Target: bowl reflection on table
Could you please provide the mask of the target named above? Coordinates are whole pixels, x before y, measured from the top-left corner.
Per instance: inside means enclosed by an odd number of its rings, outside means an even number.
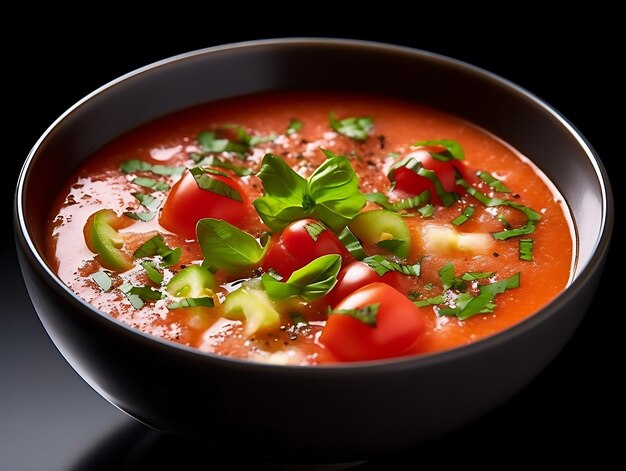
[[[400,47],[343,40],[271,40],[223,46],[179,56],[136,71],[96,91],[69,110],[42,136],[30,155],[20,177],[16,199],[16,230],[21,266],[33,304],[50,337],[74,369],[102,396],[135,418],[159,430],[204,440],[223,448],[254,454],[264,461],[301,462],[350,462],[402,449],[458,428],[502,403],[535,377],[561,349],[581,320],[601,272],[611,231],[613,211],[607,177],[596,156],[577,131],[545,104],[513,84],[474,67],[436,55]],[[122,133],[156,117],[203,102],[272,89],[345,90],[384,94],[422,103],[455,114],[489,130],[531,158],[547,174],[567,200],[577,226],[579,247],[575,278],[565,292],[539,312],[511,329],[472,345],[432,355],[366,363],[315,367],[271,366],[215,356],[149,336],[120,323],[76,297],[53,273],[43,254],[48,196],[56,194],[71,171],[94,151]]]

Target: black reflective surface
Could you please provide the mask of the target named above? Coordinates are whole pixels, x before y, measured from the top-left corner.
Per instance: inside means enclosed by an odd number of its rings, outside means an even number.
[[[521,44],[505,34],[499,37],[499,48],[493,47],[493,33],[476,32],[459,41],[423,30],[419,38],[409,38],[407,34],[375,33],[347,34],[341,31],[283,31],[279,34],[196,34],[153,36],[134,34],[111,42],[110,29],[81,28],[49,36],[44,28],[32,31],[40,40],[14,53],[10,77],[18,102],[6,113],[12,121],[4,138],[9,173],[2,201],[5,220],[10,218],[10,201],[17,172],[32,143],[62,111],[94,88],[123,73],[149,62],[181,52],[222,42],[278,35],[318,35],[325,34],[382,40],[424,48],[472,62],[515,81],[554,105],[582,131],[599,153],[611,175],[615,175],[614,135],[605,110],[618,98],[617,80],[602,64],[601,54],[610,58],[613,36],[612,29],[570,26],[559,37],[533,30],[534,37]],[[20,277],[10,232],[4,234],[1,252],[0,284],[3,296],[0,314],[0,469],[76,469],[150,469],[163,464],[179,470],[199,461],[207,469],[220,469],[234,462],[233,457],[220,456],[205,445],[186,443],[151,432],[108,404],[71,370],[48,339],[30,305]],[[609,458],[613,436],[606,427],[622,409],[616,377],[610,370],[615,359],[609,337],[619,324],[620,309],[613,306],[615,285],[612,277],[605,276],[588,314],[569,345],[540,377],[506,405],[472,425],[445,438],[395,456],[385,457],[363,464],[358,469],[384,469],[413,468],[435,458],[451,464],[468,459],[475,463],[495,461],[494,450],[532,462],[542,455],[557,458],[592,456],[599,461]],[[238,457],[244,466],[263,470],[267,465],[254,462],[254,457]],[[608,271],[617,267],[616,243],[609,258]],[[90,53],[83,53],[77,41],[90,41]],[[614,181],[619,219],[619,185]],[[507,34],[532,34],[526,29]],[[245,437],[253,437],[253,431],[246,431]]]

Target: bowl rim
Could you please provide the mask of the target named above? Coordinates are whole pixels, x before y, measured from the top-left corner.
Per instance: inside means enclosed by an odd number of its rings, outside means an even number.
[[[537,96],[505,78],[469,63],[439,54],[415,48],[373,41],[335,38],[293,37],[289,38],[264,39],[230,43],[191,51],[169,57],[138,68],[108,82],[91,92],[71,106],[54,121],[38,139],[29,153],[19,174],[14,201],[14,220],[16,241],[38,276],[58,294],[106,327],[115,328],[122,334],[164,349],[174,354],[192,357],[195,361],[215,362],[244,370],[285,371],[299,375],[356,374],[430,367],[493,348],[536,327],[546,319],[565,307],[576,292],[590,282],[596,272],[602,265],[607,252],[613,227],[614,207],[610,182],[606,171],[596,152],[579,130],[555,109]],[[25,184],[41,145],[65,119],[96,96],[123,83],[128,80],[162,67],[201,56],[236,50],[288,46],[335,46],[386,53],[397,53],[437,62],[462,70],[462,72],[480,76],[530,101],[557,120],[582,148],[592,166],[601,189],[602,207],[601,229],[589,262],[575,275],[569,285],[555,298],[530,316],[503,330],[472,343],[447,350],[395,358],[360,362],[324,364],[311,366],[270,364],[211,353],[160,338],[134,328],[96,308],[72,292],[53,271],[38,252],[28,231],[24,212]]]

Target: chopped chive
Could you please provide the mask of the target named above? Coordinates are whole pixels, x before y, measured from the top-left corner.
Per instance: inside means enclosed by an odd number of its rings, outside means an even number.
[[[471,217],[474,214],[475,210],[473,207],[469,206],[463,210],[461,215],[460,215],[451,222],[455,225],[458,226],[468,221]]]
[[[481,180],[482,180],[495,190],[499,192],[508,193],[512,191],[508,188],[499,180],[486,171],[478,171],[477,174]]]
[[[299,132],[302,128],[303,124],[301,120],[296,118],[292,118],[294,119],[291,119],[289,125],[287,129],[286,134],[289,135]]]
[[[159,285],[163,282],[163,275],[156,267],[153,262],[146,261],[141,263],[141,265],[147,273],[149,279],[156,284]]]
[[[427,204],[422,207],[418,209],[418,212],[423,216],[421,217],[427,218],[431,217],[434,213],[434,206],[431,204]]]
[[[533,255],[534,241],[531,237],[526,239],[519,239],[519,259],[526,261],[533,261]]]

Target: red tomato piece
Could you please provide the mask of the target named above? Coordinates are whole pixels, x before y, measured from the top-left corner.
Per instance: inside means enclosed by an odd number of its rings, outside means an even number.
[[[364,286],[347,297],[336,306],[335,310],[361,309],[369,305],[379,304],[375,327],[371,326],[349,315],[335,314],[330,315],[320,337],[320,342],[342,361],[362,361],[388,358],[400,356],[420,339],[425,329],[424,316],[422,310],[414,305],[407,297],[387,284],[377,282]]]
[[[263,261],[263,270],[272,269],[285,278],[289,277],[293,272],[321,256],[329,254],[341,254],[344,263],[351,259],[351,255],[335,235],[327,228],[316,236],[316,241],[308,232],[306,226],[310,224],[320,224],[315,219],[302,219],[287,226],[280,235],[273,236],[270,242],[270,247]]]
[[[338,282],[331,292],[326,296],[326,300],[331,307],[335,306],[344,299],[358,289],[369,284],[376,282],[381,282],[389,285],[395,288],[399,288],[402,283],[403,275],[397,272],[392,271],[380,276],[368,265],[360,261],[354,261],[343,267],[338,276]]]
[[[199,220],[205,218],[211,218],[222,219],[236,226],[244,219],[248,211],[249,203],[247,194],[237,177],[228,177],[220,175],[205,174],[209,177],[221,181],[235,190],[241,195],[243,202],[236,201],[225,196],[199,188],[192,174],[187,171],[183,176],[172,188],[164,204],[159,217],[159,223],[166,229],[172,232],[183,236],[188,239],[196,239],[196,225]]]

